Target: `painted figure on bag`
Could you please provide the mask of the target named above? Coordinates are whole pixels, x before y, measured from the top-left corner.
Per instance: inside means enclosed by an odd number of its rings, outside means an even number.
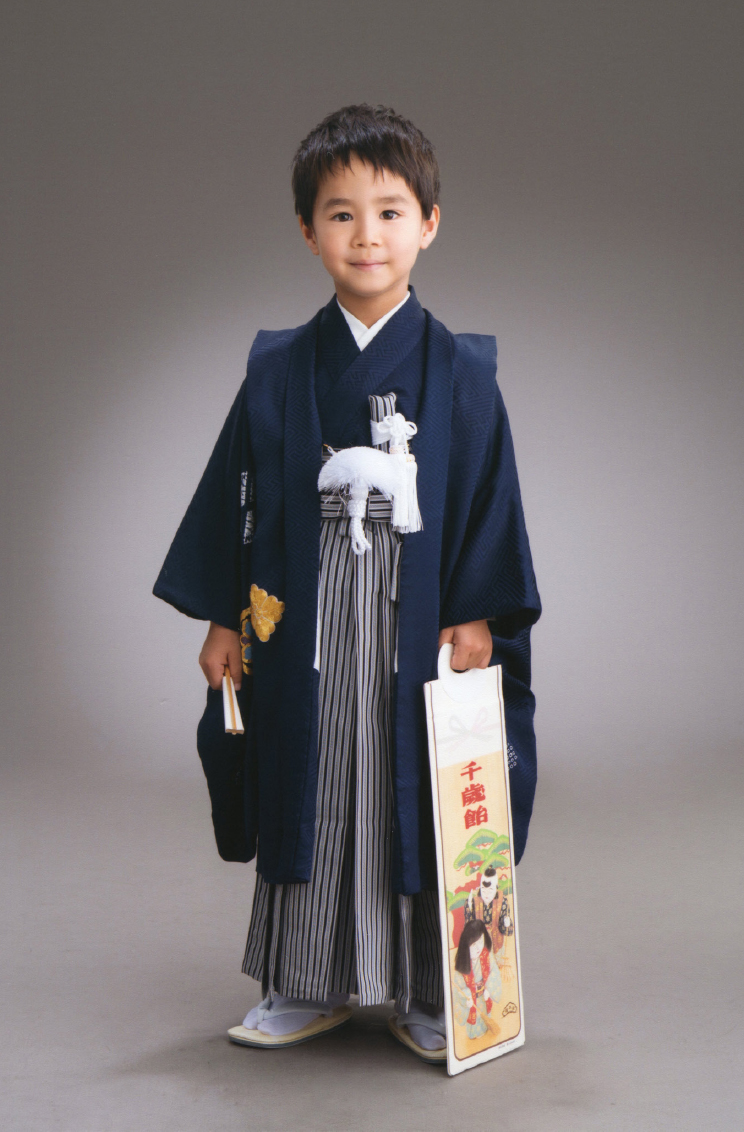
[[[467,922],[460,938],[455,959],[455,971],[453,981],[453,994],[455,1021],[457,1025],[464,1027],[469,1038],[474,1039],[482,1036],[490,1030],[495,1036],[500,1031],[496,1019],[495,1005],[500,999],[502,990],[501,977],[493,954],[491,934],[482,920],[475,919]]]
[[[493,868],[487,868],[483,873],[479,889],[471,893],[465,908],[465,922],[480,921],[485,925],[491,937],[493,952],[496,958],[501,951],[504,943],[504,935],[500,926],[503,897],[499,890],[497,871]]]

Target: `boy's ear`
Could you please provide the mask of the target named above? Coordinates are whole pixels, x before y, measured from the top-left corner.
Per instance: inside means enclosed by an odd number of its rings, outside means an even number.
[[[312,226],[305,224],[303,217],[299,216],[298,218],[301,232],[305,241],[310,248],[314,255],[320,255],[319,250]]]
[[[440,210],[439,206],[435,204],[432,209],[431,216],[423,222],[422,234],[420,248],[424,249],[428,247],[434,239],[437,233],[440,217]]]

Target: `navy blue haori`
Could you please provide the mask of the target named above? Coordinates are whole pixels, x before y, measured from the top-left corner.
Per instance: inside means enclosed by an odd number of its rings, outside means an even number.
[[[394,677],[392,738],[393,816],[393,890],[405,895],[437,887],[423,683],[436,677],[439,629],[487,617],[493,638],[492,664],[502,664],[516,861],[524,852],[536,784],[534,698],[530,690],[530,630],[541,612],[523,514],[509,423],[496,380],[496,341],[490,335],[452,334],[411,296],[360,353],[335,298],[299,329],[258,332],[249,356],[247,373],[155,584],[154,593],[188,615],[242,631],[247,675],[239,694],[246,728],[244,737],[225,735],[220,693],[210,691],[197,739],[210,790],[218,849],[225,859],[249,861],[258,853],[257,870],[270,885],[307,881],[311,875],[316,819],[318,751],[318,670],[314,667],[317,634],[321,503],[317,484],[324,444],[337,448],[371,444],[369,395],[396,393],[397,409],[418,426],[409,445],[418,465],[417,488],[423,529],[404,535],[400,562],[397,670]]]

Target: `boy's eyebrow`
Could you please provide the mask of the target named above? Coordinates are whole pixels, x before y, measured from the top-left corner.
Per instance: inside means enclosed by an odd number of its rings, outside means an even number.
[[[375,202],[379,204],[406,203],[406,198],[400,194],[394,194],[375,198]],[[353,201],[348,198],[331,198],[322,204],[322,208],[333,208],[346,205],[352,205]]]

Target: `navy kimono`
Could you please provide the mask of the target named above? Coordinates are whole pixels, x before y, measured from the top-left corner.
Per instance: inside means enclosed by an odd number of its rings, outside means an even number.
[[[252,673],[239,692],[247,727],[244,738],[224,735],[220,693],[211,692],[199,732],[199,748],[209,783],[218,847],[225,859],[250,860],[258,851],[257,870],[270,885],[308,880],[312,864],[317,784],[318,672],[314,665],[317,627],[320,515],[318,480],[324,443],[336,448],[371,443],[367,395],[396,392],[398,410],[419,427],[410,445],[418,466],[418,495],[424,530],[403,536],[399,589],[398,660],[393,699],[394,890],[405,895],[436,887],[423,682],[436,678],[439,629],[487,617],[493,637],[492,663],[502,663],[516,860],[524,850],[537,780],[528,633],[540,614],[507,416],[495,379],[497,346],[491,336],[451,333],[419,305],[414,292],[361,354],[334,298],[307,324],[289,331],[258,332],[250,354],[246,376],[154,587],[154,593],[188,615],[239,630],[255,586],[284,607],[266,640],[252,640]]]

